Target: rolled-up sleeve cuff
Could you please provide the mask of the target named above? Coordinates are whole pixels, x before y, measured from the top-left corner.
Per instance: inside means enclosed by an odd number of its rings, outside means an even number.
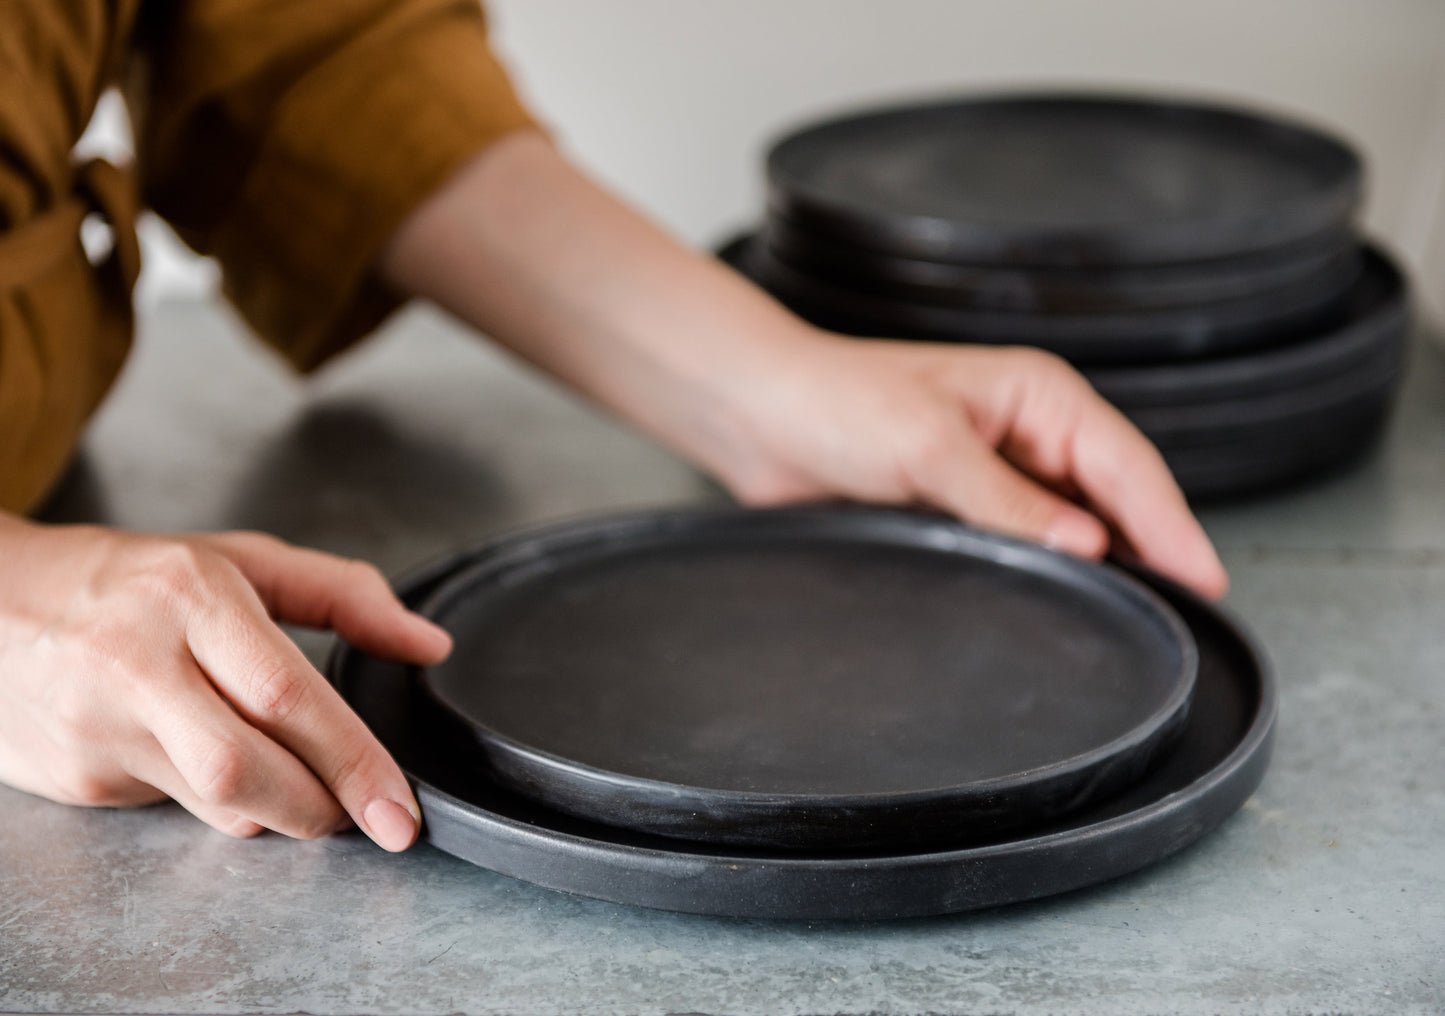
[[[301,370],[310,371],[369,332],[405,300],[375,277],[373,269],[381,250],[409,213],[490,143],[513,130],[535,125],[489,46],[482,14],[472,2],[439,5],[426,17],[397,27],[381,24],[351,40],[307,73],[282,100],[236,203],[215,234],[214,252],[224,265],[226,293],[255,329]]]

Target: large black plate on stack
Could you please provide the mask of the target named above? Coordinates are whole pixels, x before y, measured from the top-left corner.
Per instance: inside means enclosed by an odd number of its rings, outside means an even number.
[[[1116,404],[1158,446],[1183,489],[1196,499],[1217,498],[1267,490],[1347,466],[1372,446],[1388,419],[1405,370],[1410,316],[1405,279],[1379,250],[1365,247],[1364,275],[1351,290],[1341,319],[1333,328],[1278,348],[1196,362],[1089,368],[1084,371],[1100,392]]]
[[[1364,245],[1362,276],[1348,291],[1339,320],[1330,327],[1286,345],[1242,355],[1193,361],[1085,367],[1084,372],[1099,393],[1127,410],[1184,405],[1215,404],[1232,400],[1272,395],[1287,396],[1303,387],[1332,383],[1343,377],[1352,377],[1384,360],[1398,361],[1403,354],[1409,323],[1408,293],[1403,274],[1381,250]]]
[[[425,818],[424,837],[437,847],[492,870],[554,889],[626,904],[721,916],[820,919],[881,919],[955,912],[1031,899],[1093,885],[1145,867],[1184,848],[1219,826],[1257,787],[1268,763],[1276,712],[1276,691],[1267,664],[1245,632],[1229,616],[1156,576],[1139,575],[1183,620],[1198,647],[1199,663],[1193,702],[1182,732],[1137,782],[1117,794],[1021,829],[987,831],[960,843],[912,847],[785,851],[700,843],[649,834],[569,816],[505,787],[476,756],[461,756],[436,726],[436,707],[419,689],[414,672],[339,644],[328,665],[329,677],[413,780]],[[488,544],[440,563],[398,584],[403,600],[417,608],[448,581],[492,553]]]
[[[1197,653],[1186,627],[1156,595],[1122,573],[942,519],[868,510],[798,509],[768,512],[708,511],[656,513],[578,523],[500,541],[426,600],[420,611],[454,634],[453,657],[420,673],[420,684],[454,722],[439,717],[439,729],[471,735],[453,741],[461,757],[484,756],[497,781],[558,811],[638,831],[714,843],[778,849],[852,849],[954,843],[1061,816],[1131,785],[1183,726],[1193,688]]]
[[[1040,267],[1156,265],[1233,257],[1309,241],[1348,222],[1360,198],[1361,164],[1350,148],[1316,131],[1273,118],[1197,103],[1082,95],[1023,95],[915,105],[840,118],[795,132],[772,149],[766,165],[771,216],[855,246],[902,256],[966,264],[990,263]]]
[[[1085,364],[1080,367],[1099,393],[1119,407],[1161,450],[1181,487],[1195,499],[1220,498],[1267,490],[1348,465],[1373,444],[1388,419],[1405,370],[1410,322],[1408,291],[1403,275],[1382,250],[1363,244],[1359,279],[1340,295],[1339,317],[1326,328],[1268,348],[1203,358],[1137,363],[1118,362]],[[744,269],[752,238],[749,234],[733,241],[718,252],[723,261]]]

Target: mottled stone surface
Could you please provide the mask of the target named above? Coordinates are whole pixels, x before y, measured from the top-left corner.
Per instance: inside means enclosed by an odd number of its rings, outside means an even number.
[[[1351,473],[1296,491],[1204,512],[1235,577],[1230,603],[1257,632],[1277,665],[1282,698],[1276,757],[1258,795],[1218,832],[1161,865],[1103,886],[1044,901],[970,915],[869,925],[748,922],[670,915],[563,896],[481,870],[426,847],[390,857],[355,834],[312,843],[221,838],[170,805],[126,812],[71,810],[0,787],[0,1011],[24,1013],[1020,1013],[1437,1013],[1445,1010],[1445,428],[1445,358],[1424,348],[1414,360],[1408,395],[1385,446]],[[376,342],[304,385],[243,342],[233,322],[209,306],[170,305],[146,323],[138,356],[90,436],[87,457],[50,511],[55,518],[94,518],[147,529],[252,526],[399,569],[518,524],[614,507],[717,497],[715,490],[669,456],[594,416],[428,315],[412,314]],[[305,635],[305,648],[319,662],[327,640]]]

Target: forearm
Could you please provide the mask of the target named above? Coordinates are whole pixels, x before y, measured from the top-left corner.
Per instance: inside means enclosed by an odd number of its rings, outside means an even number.
[[[752,444],[738,400],[759,394],[792,351],[815,340],[816,333],[755,288],[709,258],[690,251],[578,172],[540,134],[520,131],[487,150],[406,222],[385,252],[380,266],[385,278],[404,291],[429,298],[530,361],[713,470],[722,472]]]

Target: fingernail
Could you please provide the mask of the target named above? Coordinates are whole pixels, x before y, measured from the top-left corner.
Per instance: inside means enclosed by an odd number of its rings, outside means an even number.
[[[1041,542],[1047,547],[1085,556],[1096,556],[1108,549],[1107,533],[1096,519],[1081,512],[1067,511],[1058,513],[1049,529],[1042,535]]]
[[[413,617],[417,628],[426,631],[428,637],[436,646],[436,652],[441,658],[450,653],[453,645],[453,639],[448,631],[421,615],[413,613]]]
[[[372,839],[388,851],[399,852],[410,846],[415,839],[419,830],[419,816],[414,816],[410,811],[394,801],[386,799],[377,799],[370,803],[363,812],[363,820]]]

